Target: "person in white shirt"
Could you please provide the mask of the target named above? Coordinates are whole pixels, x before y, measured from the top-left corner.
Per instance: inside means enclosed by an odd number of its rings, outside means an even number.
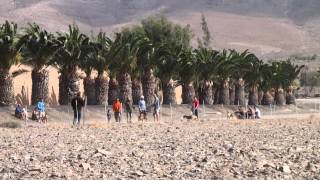
[[[255,117],[256,119],[260,119],[261,117],[261,113],[260,108],[259,110],[257,106],[253,107],[255,108]]]

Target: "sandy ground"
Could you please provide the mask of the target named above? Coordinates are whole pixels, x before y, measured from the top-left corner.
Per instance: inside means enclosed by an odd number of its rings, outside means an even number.
[[[274,114],[268,114],[267,108],[263,108],[264,118],[260,120],[226,120],[221,107],[202,109],[201,121],[191,121],[181,120],[182,114],[188,113],[188,107],[176,106],[171,112],[169,107],[163,107],[162,118],[161,122],[137,122],[134,115],[134,122],[129,124],[124,121],[120,123],[106,123],[104,116],[103,107],[90,107],[86,113],[85,124],[79,129],[71,128],[71,113],[69,107],[60,107],[49,110],[49,123],[45,125],[29,122],[21,128],[15,129],[0,128],[0,179],[92,179],[134,179],[138,178],[145,179],[235,179],[320,179],[320,148],[319,144],[320,126],[319,116],[317,112],[294,115],[293,108],[278,108]],[[2,108],[0,112],[3,121],[9,120],[11,116],[7,109]]]

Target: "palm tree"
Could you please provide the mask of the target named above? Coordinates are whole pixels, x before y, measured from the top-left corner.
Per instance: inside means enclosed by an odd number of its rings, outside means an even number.
[[[232,64],[233,64],[232,75],[235,80],[235,92],[234,103],[232,104],[239,105],[245,105],[245,84],[246,82],[244,77],[246,77],[248,73],[253,73],[255,70],[254,64],[258,62],[258,58],[253,54],[248,52],[248,50],[245,50],[245,51],[241,53],[235,52]],[[254,101],[252,96],[251,98],[253,99],[250,99]]]
[[[177,79],[179,68],[179,62],[181,62],[181,58],[183,53],[183,46],[175,43],[164,43],[159,49],[159,53],[161,57],[157,59],[156,64],[157,64],[156,73],[159,78],[161,82],[161,86],[163,91],[163,104],[176,104],[176,96],[175,89],[178,85],[175,80]]]
[[[220,52],[205,48],[200,48],[195,50],[196,59],[198,66],[199,67],[196,67],[196,71],[197,78],[196,83],[199,90],[198,93],[200,101],[204,103],[209,105],[213,104],[213,93],[212,91],[213,81],[216,77],[217,69],[219,66],[219,53]]]
[[[32,24],[28,24],[28,26],[25,30],[25,34],[21,38],[19,43],[22,48],[23,59],[22,63],[32,67],[33,68],[31,76],[32,76],[32,87],[31,104],[34,105],[40,100],[38,99],[44,99],[45,102],[48,102],[49,98],[49,89],[48,85],[49,81],[49,72],[46,67],[49,65],[50,60],[54,53],[56,49],[56,45],[54,42],[54,35],[50,33],[45,30],[41,29],[39,25],[34,23]]]
[[[139,64],[143,69],[143,75],[142,79],[143,89],[147,104],[150,105],[153,101],[153,95],[156,89],[156,83],[154,75],[155,68],[157,64],[157,60],[163,56],[162,52],[160,49],[164,44],[168,43],[172,43],[177,45],[181,45],[185,48],[189,48],[192,35],[189,26],[183,27],[173,23],[163,16],[158,17],[150,17],[142,21],[143,34],[147,39],[142,43],[142,47],[139,54]]]
[[[19,53],[20,49],[17,45],[19,38],[18,40],[17,29],[17,24],[11,22],[6,21],[5,23],[0,26],[0,105],[10,105],[14,103],[14,97],[13,78],[25,71],[17,71],[13,73],[9,73],[12,66],[18,64],[21,59],[21,57]]]
[[[95,80],[91,77],[95,62],[94,51],[95,50],[93,45],[91,41],[89,47],[91,50],[87,57],[81,60],[80,63],[79,67],[83,70],[86,76],[83,79],[84,93],[87,99],[87,102],[85,102],[89,105],[94,105],[96,104],[95,85]]]
[[[132,81],[132,100],[133,104],[138,105],[138,103],[142,94],[143,94],[142,84],[141,79],[141,72],[139,68],[138,67],[132,70],[132,77],[131,75]]]
[[[290,104],[295,103],[295,99],[291,96],[293,96],[292,90],[290,93],[290,85],[291,87],[293,81],[297,78],[301,70],[304,66],[296,66],[291,63],[289,59],[286,61],[276,62],[272,62],[271,67],[273,71],[272,78],[272,83],[273,87],[275,90],[275,98],[276,104],[281,106],[285,104],[286,100],[284,93],[286,93],[283,91],[288,90],[289,92],[289,96],[290,97],[286,98],[293,101],[286,103]]]
[[[79,80],[80,80],[79,74],[77,72],[77,68],[80,64],[81,60],[85,59],[89,52],[89,38],[85,35],[80,32],[79,28],[75,25],[69,25],[69,31],[65,33],[58,33],[58,36],[56,40],[56,43],[58,47],[54,57],[54,63],[59,69],[60,74],[59,81],[59,101],[60,105],[67,105],[70,99],[75,96],[79,92],[80,92],[79,88],[80,84]]]
[[[155,62],[155,58],[156,60],[158,56],[157,52],[150,41],[146,40],[145,40],[142,46],[144,47],[139,50],[138,57],[138,63],[142,70],[142,84],[143,94],[145,98],[147,105],[151,105],[153,102],[153,96],[156,90],[156,79],[154,75],[154,68],[156,67]]]
[[[89,58],[92,59],[93,63],[92,65],[95,70],[96,70],[98,74],[96,78],[95,79],[95,86],[96,104],[99,105],[105,104],[109,104],[109,102],[110,98],[108,98],[108,94],[111,90],[112,92],[112,87],[109,86],[109,81],[107,73],[112,58],[115,57],[116,52],[112,50],[113,41],[109,38],[107,37],[105,33],[101,32],[100,32],[90,45],[94,48],[93,49],[92,53],[89,54]],[[112,76],[112,71],[109,71],[110,75],[111,78]]]
[[[264,63],[260,60],[256,58],[251,58],[253,59],[249,59],[248,63],[246,63],[248,72],[245,74],[244,79],[247,84],[249,91],[248,104],[251,105],[256,105],[260,104],[259,102],[259,98],[258,91],[260,87],[258,86],[261,84],[263,77],[263,73]]]
[[[179,62],[178,69],[179,76],[182,86],[182,104],[190,104],[193,102],[193,98],[197,95],[195,93],[194,82],[196,79],[197,65],[195,55],[191,49],[191,48],[184,51],[183,52],[181,56],[181,61]]]
[[[262,92],[263,90],[263,95],[261,104],[264,105],[270,105],[274,104],[274,97],[273,97],[271,92],[273,87],[273,76],[274,70],[272,66],[268,64],[263,64],[263,65],[261,68],[262,81],[261,81],[259,86],[261,90]]]
[[[119,98],[123,103],[128,97],[132,103],[132,86],[131,75],[133,72],[133,70],[137,68],[137,55],[139,50],[141,38],[128,30],[125,30],[120,33],[116,33],[116,38],[114,43],[114,47],[118,50],[117,56],[111,61],[110,69],[111,68],[118,72],[117,75],[117,81],[119,85]]]
[[[287,76],[286,80],[284,83],[284,88],[285,88],[287,93],[286,94],[286,104],[290,105],[291,104],[296,104],[295,99],[295,97],[294,92],[293,92],[296,87],[294,87],[293,83],[294,81],[299,75],[301,71],[305,66],[303,64],[302,66],[294,65],[289,61],[287,61],[285,65],[286,65],[286,69],[285,67],[287,74],[286,72]]]
[[[219,55],[219,63],[217,71],[220,82],[219,97],[219,99],[218,104],[229,105],[230,105],[230,94],[229,90],[230,86],[229,87],[230,78],[232,75],[232,71],[234,64],[231,62],[235,61],[233,59],[237,58],[235,50],[231,50],[227,51],[228,50],[223,50]]]

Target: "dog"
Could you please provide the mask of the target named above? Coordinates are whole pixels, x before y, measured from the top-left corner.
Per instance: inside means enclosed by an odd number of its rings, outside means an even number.
[[[185,115],[180,119],[183,120],[185,119],[189,121],[192,120],[197,120],[197,117],[193,115]]]
[[[227,112],[227,120],[232,120],[234,118],[234,114],[228,111]]]

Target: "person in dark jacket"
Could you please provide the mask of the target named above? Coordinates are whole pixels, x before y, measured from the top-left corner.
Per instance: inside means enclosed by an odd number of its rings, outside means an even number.
[[[78,126],[80,125],[81,115],[81,111],[85,104],[85,102],[82,97],[81,99],[80,93],[77,93],[76,97],[72,99],[71,104],[72,107],[74,112],[74,118],[73,125],[78,125]]]

